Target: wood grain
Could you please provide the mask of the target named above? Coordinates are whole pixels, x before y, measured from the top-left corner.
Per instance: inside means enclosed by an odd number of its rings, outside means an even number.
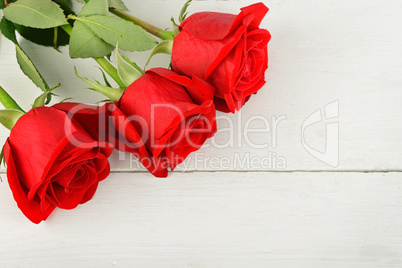
[[[269,45],[270,61],[266,84],[257,95],[252,97],[240,114],[234,115],[219,114],[220,132],[208,144],[209,148],[202,150],[203,157],[228,157],[230,162],[224,170],[256,169],[261,170],[280,170],[280,167],[254,167],[240,168],[234,165],[236,155],[242,156],[246,153],[255,158],[265,157],[271,152],[286,160],[285,170],[329,170],[333,168],[315,158],[304,149],[301,140],[302,125],[305,119],[315,111],[334,101],[339,102],[339,139],[339,170],[402,170],[401,143],[402,129],[398,123],[402,114],[401,101],[402,69],[401,38],[400,31],[402,4],[397,0],[384,3],[375,0],[350,2],[346,0],[318,4],[311,0],[299,1],[264,1],[271,9],[261,25],[271,31],[273,37]],[[72,101],[96,102],[105,98],[84,88],[88,86],[75,76],[73,69],[75,65],[81,75],[101,79],[100,72],[92,60],[70,59],[66,47],[60,53],[50,48],[42,48],[22,39],[21,43],[51,85],[61,82],[63,86],[54,92],[59,95],[54,101],[72,97]],[[26,109],[40,92],[20,71],[15,60],[13,45],[2,38],[0,50],[0,82]],[[129,8],[136,15],[164,28],[170,26],[170,17],[178,14],[182,1],[154,1],[139,5],[137,1],[126,1]],[[205,10],[237,13],[241,7],[252,3],[252,1],[195,1],[189,8],[190,13]],[[306,143],[320,151],[325,150],[325,121],[310,127],[306,133]],[[274,147],[272,128],[270,132],[251,133],[246,137],[243,132],[247,121],[251,121],[249,128],[265,128],[264,121],[251,119],[257,115],[264,118],[273,125],[273,117],[282,118],[276,131],[277,143]],[[132,170],[137,168],[130,164],[130,157],[113,157],[113,168],[117,170]],[[192,154],[187,163],[178,168],[190,170],[214,170],[214,167],[197,165]],[[168,56],[157,56],[150,66],[168,66]],[[142,65],[147,57],[146,53],[128,54]],[[232,121],[234,137],[232,143],[229,131],[224,129],[229,125],[228,120]],[[256,148],[246,142],[247,137],[254,144],[268,144],[266,148]],[[0,140],[4,141],[8,134],[8,130],[1,128]],[[216,147],[228,143],[224,150]]]
[[[111,159],[114,174],[101,184],[93,200],[72,211],[57,210],[46,222],[36,226],[30,223],[16,207],[4,174],[0,189],[0,267],[187,267],[279,267],[333,268],[402,267],[402,215],[401,211],[402,129],[400,122],[402,115],[402,37],[400,33],[402,2],[397,0],[380,1],[376,0],[356,1],[273,0],[263,2],[271,9],[261,25],[273,34],[269,47],[269,68],[266,73],[267,83],[247,104],[240,113],[233,115],[218,114],[219,133],[196,154],[191,154],[186,162],[176,169],[187,172],[172,172],[167,179],[156,179],[142,169],[130,155],[114,153]],[[84,88],[88,86],[74,75],[74,65],[82,76],[101,80],[101,74],[94,61],[68,58],[68,48],[61,48],[62,53],[21,40],[21,44],[31,57],[50,85],[62,82],[53,103],[72,96],[72,101],[94,103],[105,98]],[[40,92],[18,69],[13,44],[0,36],[0,85],[10,92],[24,108],[28,109]],[[325,148],[327,122],[339,124],[339,165],[335,168],[320,161],[307,152],[302,143],[302,123],[314,112],[333,102],[339,103],[339,117],[318,123],[306,129],[304,142],[322,152]],[[170,27],[170,16],[177,16],[184,0],[151,0],[147,1],[125,1],[132,13],[162,28]],[[204,10],[237,13],[240,8],[254,2],[249,0],[207,1],[194,0],[189,9],[190,13]],[[262,160],[270,154],[285,160],[285,167],[251,165],[252,159]],[[168,66],[170,57],[158,54],[149,66]],[[270,132],[244,134],[245,126],[264,129],[266,121],[270,124]],[[141,65],[147,60],[147,53],[126,53]],[[0,143],[4,142],[10,132],[0,127]],[[276,132],[271,128],[275,118],[281,118]],[[264,148],[257,148],[249,143],[269,145]],[[238,158],[247,164],[239,166]]]
[[[4,267],[70,267],[74,266],[97,267],[304,267],[401,267],[402,238],[401,187],[400,173],[277,173],[259,172],[240,173],[206,172],[202,173],[173,173],[166,179],[155,179],[149,174],[138,173],[122,174],[113,174],[101,184],[93,200],[72,211],[58,210],[45,222],[37,226],[30,223],[16,207],[6,182],[0,183],[0,264]]]

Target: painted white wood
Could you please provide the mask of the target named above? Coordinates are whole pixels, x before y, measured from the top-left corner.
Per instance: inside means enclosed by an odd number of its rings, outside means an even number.
[[[282,166],[261,167],[257,166],[240,167],[235,165],[236,154],[244,160],[245,154],[260,159],[274,153],[286,163],[284,170],[326,170],[334,168],[314,158],[306,151],[301,141],[302,126],[305,119],[315,111],[334,101],[339,101],[339,117],[332,120],[339,123],[339,163],[337,170],[398,170],[402,168],[402,129],[399,123],[402,113],[401,97],[402,73],[401,37],[400,33],[402,2],[397,0],[381,1],[377,0],[355,1],[318,2],[313,0],[287,1],[263,1],[271,9],[261,25],[271,31],[273,37],[269,45],[270,64],[266,74],[268,82],[249,102],[242,110],[240,120],[238,115],[228,115],[234,124],[234,143],[226,148],[218,149],[214,144],[226,144],[230,138],[229,132],[224,130],[229,124],[220,112],[219,124],[221,131],[207,146],[211,148],[201,150],[201,158],[228,157],[229,164],[224,165],[224,170],[281,170]],[[80,74],[100,79],[100,73],[93,60],[71,60],[65,48],[61,53],[34,45],[27,41],[21,41],[23,46],[51,85],[61,82],[63,86],[54,92],[59,95],[54,101],[73,96],[73,101],[96,102],[104,97],[85,89],[87,85],[74,75],[73,66],[77,67]],[[26,109],[40,92],[20,71],[15,60],[13,45],[3,37],[0,48],[0,82]],[[177,16],[183,1],[170,1],[155,0],[146,2],[126,1],[127,6],[136,15],[161,27],[170,27],[170,16]],[[242,133],[247,122],[257,115],[264,117],[272,124],[272,117],[282,118],[278,126],[276,148],[272,144],[273,133],[251,133],[248,139],[255,144],[268,144],[267,148],[259,149],[249,145]],[[204,10],[237,13],[240,8],[254,1],[193,1],[189,9],[190,13]],[[325,123],[319,123],[307,128],[305,139],[307,144],[321,151],[325,150]],[[123,157],[115,155],[112,160],[114,170],[138,169],[130,162],[129,154]],[[215,166],[197,164],[193,153],[185,164],[177,168],[189,170],[215,170]],[[151,66],[167,66],[169,60],[167,56],[158,56]],[[141,64],[146,61],[146,54],[134,53],[129,55]],[[249,128],[261,128],[265,126],[261,120],[253,120]],[[0,128],[0,142],[4,141],[8,134],[7,130]]]
[[[340,117],[328,120],[339,124],[339,170],[356,171],[402,170],[402,129],[399,123],[402,115],[402,56],[400,28],[402,24],[402,2],[397,0],[337,1],[293,1],[273,0],[263,2],[271,9],[261,25],[271,31],[273,37],[269,45],[270,60],[266,86],[238,113],[227,118],[233,120],[234,143],[226,148],[216,148],[230,140],[226,115],[219,113],[220,133],[196,154],[192,154],[177,170],[245,171],[241,172],[172,172],[167,179],[156,179],[147,173],[115,173],[102,183],[93,200],[72,211],[57,210],[44,224],[32,225],[19,211],[13,199],[4,174],[0,189],[0,267],[7,267],[235,267],[354,267],[401,267],[402,242],[401,184],[400,173],[319,172],[281,172],[287,170],[315,171],[335,169],[311,156],[302,145],[302,124],[312,113],[330,103],[338,101]],[[54,102],[70,97],[75,101],[93,103],[104,99],[99,94],[83,89],[87,86],[74,75],[73,66],[77,67],[80,74],[90,78],[101,78],[95,62],[91,60],[71,60],[65,47],[61,53],[21,40],[21,44],[51,85],[61,82],[63,86],[55,91]],[[27,109],[40,92],[19,70],[12,43],[0,36],[0,84]],[[169,27],[170,16],[177,16],[184,0],[153,1],[124,1],[134,14],[161,27]],[[272,128],[273,118],[282,118],[276,132],[276,146],[273,145],[274,133],[250,133],[247,139],[256,144],[270,143],[268,148],[252,148],[243,134],[246,124],[256,115],[267,119]],[[208,1],[192,1],[190,13],[204,10],[237,13],[240,7],[253,3],[249,0]],[[305,132],[305,143],[322,151],[325,147],[325,122],[310,126]],[[141,170],[129,155],[116,153],[111,158],[113,171]],[[278,160],[284,159],[285,167],[274,164],[266,168],[251,162],[269,158],[270,153]],[[168,66],[168,56],[158,55],[150,66]],[[126,53],[141,64],[146,63],[146,53]],[[263,120],[250,122],[250,128],[264,128]],[[6,139],[8,131],[0,127],[0,143]],[[280,172],[245,172],[254,169]]]
[[[32,224],[20,213],[13,200],[4,176],[0,188],[0,263],[2,267],[211,267],[304,267],[308,268],[337,267],[401,267],[402,263],[402,202],[400,173],[242,173],[206,172],[202,173],[174,173],[166,179],[156,179],[147,173],[113,174],[99,186],[98,191],[90,202],[72,211],[58,210],[45,222],[37,226]]]

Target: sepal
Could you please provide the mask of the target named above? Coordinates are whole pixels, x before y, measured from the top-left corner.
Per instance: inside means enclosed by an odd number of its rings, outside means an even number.
[[[44,106],[49,103],[48,102],[47,100],[49,100],[51,95],[53,95],[52,91],[60,86],[61,85],[60,83],[47,90],[37,98],[35,100],[32,106],[32,108],[34,108]]]
[[[107,86],[103,85],[97,81],[95,82],[91,81],[88,79],[84,77],[79,76],[78,73],[77,69],[75,67],[75,73],[77,77],[78,77],[90,85],[92,87],[88,89],[90,89],[98,92],[109,98],[112,102],[118,101],[123,94],[124,90],[123,88],[114,88]]]
[[[116,57],[116,61],[118,74],[120,78],[124,83],[127,87],[131,84],[136,80],[143,74],[143,70],[134,63],[132,62],[126,57],[120,53],[118,48],[118,44],[117,42],[115,53]]]
[[[181,10],[179,16],[179,22],[182,23],[186,18],[188,13],[187,10],[188,6],[191,4],[192,0],[188,0],[184,5]]]
[[[146,68],[150,61],[154,55],[162,53],[171,55],[172,53],[173,44],[173,40],[165,40],[161,42],[156,46],[155,46],[150,55],[146,63],[144,68]]]
[[[0,110],[0,123],[4,126],[10,130],[12,129],[20,117],[25,114],[25,113],[19,110],[13,109],[2,109],[4,110]]]

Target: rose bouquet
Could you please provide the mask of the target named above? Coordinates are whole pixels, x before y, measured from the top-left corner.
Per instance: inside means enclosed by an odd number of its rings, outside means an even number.
[[[241,9],[238,15],[213,12],[198,12],[186,18],[188,7],[191,1],[187,1],[181,11],[178,24],[172,19],[173,31],[164,30],[128,14],[124,3],[119,0],[86,0],[79,12],[69,0],[0,0],[0,6],[4,15],[0,24],[1,33],[15,44],[17,60],[22,70],[43,92],[34,102],[32,108],[26,113],[5,90],[0,87],[0,100],[5,109],[0,111],[0,122],[12,131],[4,146],[2,156],[7,166],[8,183],[18,206],[27,218],[36,224],[45,220],[55,208],[71,209],[90,200],[96,191],[99,182],[105,179],[110,173],[108,158],[114,149],[133,154],[148,171],[157,177],[165,177],[191,153],[199,149],[217,130],[216,111],[235,113],[265,84],[265,71],[268,67],[267,45],[270,39],[269,31],[258,27],[268,10],[264,4],[258,3]],[[102,68],[104,83],[87,79],[76,72],[77,76],[89,84],[91,89],[105,95],[108,99],[102,106],[63,102],[49,106],[53,92],[59,85],[50,88],[34,63],[18,43],[20,37],[41,45],[57,48],[68,44],[70,58],[93,58]],[[141,68],[121,51],[151,51],[147,64],[156,53],[171,54],[171,68]],[[114,50],[115,60],[113,66],[111,56]],[[106,75],[115,80],[111,84]]]

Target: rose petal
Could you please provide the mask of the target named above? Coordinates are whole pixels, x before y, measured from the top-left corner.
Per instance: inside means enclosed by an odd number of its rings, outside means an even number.
[[[14,159],[13,150],[7,139],[4,147],[4,151],[5,159],[7,163],[7,179],[15,200],[18,206],[25,216],[31,221],[36,224],[40,223],[42,221],[47,219],[47,218],[55,208],[54,206],[50,206],[45,210],[41,210],[39,196],[32,200],[29,200],[27,196],[28,194],[28,189],[19,181],[20,175],[15,165]]]

